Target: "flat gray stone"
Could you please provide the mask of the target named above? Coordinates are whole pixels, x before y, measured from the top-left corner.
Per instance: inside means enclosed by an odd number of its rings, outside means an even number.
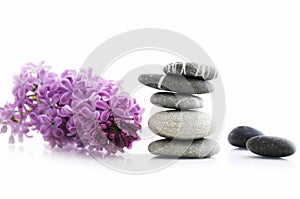
[[[153,94],[150,99],[151,103],[158,106],[166,108],[171,108],[175,109],[184,110],[195,109],[203,107],[203,102],[202,98],[195,96],[187,94],[183,94],[166,92],[159,92],[154,94]]]
[[[270,157],[284,157],[289,156],[295,153],[296,151],[296,146],[289,140],[283,138],[271,136],[267,136],[261,135],[262,136],[257,136],[250,139],[246,142],[247,149],[254,153],[258,155]]]
[[[163,69],[166,74],[172,74],[188,76],[201,79],[204,80],[211,80],[217,78],[218,74],[217,70],[213,67],[208,65],[202,64],[193,63],[175,62],[176,63],[171,63],[164,67],[164,69]]]
[[[218,153],[220,149],[219,145],[214,141],[209,139],[205,139],[193,140],[174,140],[164,139],[156,141],[153,142],[149,144],[148,148],[149,152],[155,155],[174,157],[195,158],[204,158],[212,156]]]
[[[209,114],[203,112],[190,110],[186,111],[177,111],[173,110],[171,111],[165,111],[159,112],[151,116],[148,122],[148,125],[151,131],[158,135],[167,138],[183,139],[197,139],[201,138],[206,137],[211,134],[215,130],[215,126],[213,125],[212,120]]]
[[[171,75],[149,74],[143,74],[138,77],[139,82],[147,86],[158,89],[163,90],[176,92],[180,93],[191,94],[202,94],[209,93],[214,91],[214,88],[212,84],[198,79],[185,77],[184,76],[176,75]]]

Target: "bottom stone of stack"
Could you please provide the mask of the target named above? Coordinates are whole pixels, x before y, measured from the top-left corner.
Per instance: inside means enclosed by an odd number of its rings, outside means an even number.
[[[202,139],[192,140],[188,140],[164,139],[155,141],[149,144],[148,148],[149,152],[155,155],[173,157],[194,158],[203,158],[210,157],[218,153],[220,149],[219,145],[214,141],[210,139],[204,138]]]

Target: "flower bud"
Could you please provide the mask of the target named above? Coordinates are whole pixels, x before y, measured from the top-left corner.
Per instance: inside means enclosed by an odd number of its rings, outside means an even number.
[[[124,137],[129,135],[128,131],[124,129],[121,130],[121,135]]]
[[[107,129],[107,125],[105,124],[100,124],[101,129],[103,130]]]
[[[107,121],[106,124],[109,128],[112,124],[112,122],[111,121]]]
[[[5,124],[6,125],[2,125],[1,128],[0,133],[6,133],[7,131],[7,125]]]
[[[109,136],[109,138],[113,140],[115,138],[115,134],[113,133],[112,132]]]

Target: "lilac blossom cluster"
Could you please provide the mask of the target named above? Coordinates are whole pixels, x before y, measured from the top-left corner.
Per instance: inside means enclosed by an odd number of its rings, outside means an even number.
[[[23,66],[19,75],[14,76],[14,87],[12,92],[15,98],[14,103],[8,103],[2,108],[0,108],[0,133],[6,133],[9,125],[11,132],[9,139],[9,143],[14,144],[16,135],[21,143],[24,136],[32,138],[31,131],[37,131],[41,133],[44,140],[48,142],[51,147],[63,147],[69,145],[79,148],[87,148],[91,150],[101,151],[104,150],[109,154],[115,154],[117,151],[124,152],[124,148],[131,148],[133,142],[140,139],[137,132],[141,127],[142,115],[144,111],[129,94],[123,91],[121,87],[121,82],[106,80],[98,76],[93,75],[91,70],[81,70],[77,72],[74,70],[66,70],[60,76],[50,71],[51,67],[42,62],[37,65],[30,63]]]

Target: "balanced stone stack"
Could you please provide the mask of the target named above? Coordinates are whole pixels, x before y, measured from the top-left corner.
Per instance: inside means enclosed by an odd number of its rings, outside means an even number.
[[[203,158],[212,156],[219,152],[219,145],[213,140],[205,138],[214,132],[214,125],[209,114],[196,110],[203,107],[203,99],[193,94],[204,94],[214,92],[213,84],[207,81],[217,78],[217,70],[213,67],[201,64],[176,62],[165,66],[163,70],[165,74],[143,74],[139,76],[139,82],[145,85],[153,88],[171,92],[159,92],[152,95],[150,101],[155,105],[173,110],[162,111],[157,113],[150,117],[148,124],[150,130],[165,139],[152,142],[148,147],[148,151],[156,155],[165,156],[193,158]]]

